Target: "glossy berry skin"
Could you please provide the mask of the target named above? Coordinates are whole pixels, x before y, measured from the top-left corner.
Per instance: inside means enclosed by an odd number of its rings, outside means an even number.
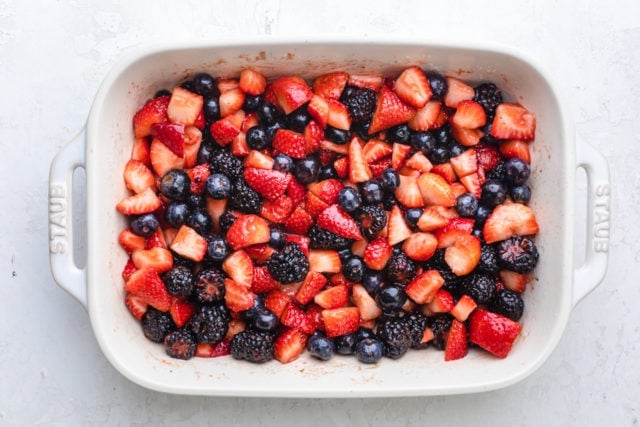
[[[251,127],[246,134],[246,141],[249,148],[256,150],[262,150],[268,147],[271,142],[271,138],[269,137],[269,133],[266,127],[261,125]]]
[[[372,329],[364,327],[360,327],[357,332],[357,336],[356,337],[358,342],[364,339],[370,338],[374,338],[376,337],[375,333]]]
[[[445,125],[433,131],[438,142],[437,146],[447,146],[456,143],[455,139],[454,139],[449,126]]]
[[[354,255],[346,260],[342,266],[342,274],[349,280],[353,282],[361,282],[366,269],[365,265],[363,261],[360,257]]]
[[[312,182],[316,181],[319,175],[321,165],[319,160],[317,156],[312,155],[307,157],[306,158],[295,163],[294,171],[294,175],[297,180],[302,184],[308,184]]]
[[[162,90],[158,90],[154,95],[154,98],[157,98],[167,96],[171,96],[171,92],[166,89],[160,89]]]
[[[346,130],[335,128],[331,126],[326,126],[324,133],[324,137],[329,140],[337,144],[342,145],[349,141],[350,131]]]
[[[206,120],[212,122],[220,119],[220,110],[219,101],[217,97],[210,97],[204,99],[203,106],[203,114]]]
[[[338,197],[338,203],[345,211],[349,212],[353,212],[357,210],[362,204],[362,198],[359,192],[355,188],[351,187],[345,187],[340,190]]]
[[[505,161],[505,178],[507,182],[513,185],[520,185],[525,184],[529,177],[531,172],[529,165],[521,159],[517,158],[513,158]]]
[[[184,200],[190,192],[190,186],[191,184],[190,179],[186,172],[176,169],[172,169],[165,174],[161,179],[160,186],[160,192],[166,197],[172,200]]]
[[[294,162],[292,158],[282,153],[280,153],[273,157],[274,163],[272,169],[277,171],[284,172],[291,172],[294,166]]]
[[[392,311],[399,310],[405,303],[407,299],[407,296],[402,286],[398,284],[390,284],[379,288],[376,298],[378,304],[383,311]]]
[[[225,175],[216,173],[209,176],[207,180],[205,189],[207,194],[213,199],[220,200],[228,198],[231,190],[231,182],[229,178]]]
[[[529,186],[528,187],[526,184],[513,186],[510,190],[510,195],[513,201],[517,203],[528,204],[530,200],[531,196],[531,190]]]
[[[343,335],[334,338],[335,351],[339,354],[344,355],[350,355],[354,353],[356,345],[357,333],[352,333],[350,334]]]
[[[448,89],[448,85],[445,78],[441,75],[436,73],[428,73],[427,76],[431,88],[432,94],[432,99],[436,100],[441,99],[445,96]]]
[[[339,177],[337,173],[337,172],[333,166],[329,164],[330,165],[323,166],[321,167],[318,178],[320,181],[328,179],[338,179]]]
[[[507,317],[514,321],[518,321],[522,317],[524,309],[524,303],[519,294],[508,289],[504,289],[497,292],[491,301],[489,305],[490,310],[496,313]]]
[[[381,181],[382,187],[384,191],[391,192],[398,188],[400,184],[400,180],[398,172],[391,168],[383,170],[381,177]]]
[[[419,219],[423,213],[423,209],[419,208],[410,208],[412,209],[407,209],[405,212],[405,219],[408,225],[412,227],[416,227]]]
[[[453,143],[448,146],[451,159],[452,158],[454,158],[464,153],[465,152],[465,148],[461,145],[457,143]]]
[[[187,220],[191,215],[192,211],[190,207],[186,203],[179,201],[174,201],[169,204],[166,208],[164,216],[165,221],[173,228],[178,228],[185,224]]]
[[[332,340],[322,335],[312,335],[307,341],[306,347],[312,357],[325,361],[330,360],[333,355],[335,351],[335,346]]]
[[[380,182],[376,180],[369,180],[371,181],[364,182],[361,186],[361,192],[364,203],[369,205],[378,203],[383,200],[383,190],[382,186]]]
[[[131,231],[135,234],[139,236],[146,237],[150,237],[156,230],[159,226],[159,222],[154,214],[149,213],[141,215],[133,219],[130,224]]]
[[[276,123],[280,118],[280,114],[277,109],[275,105],[269,102],[264,102],[259,105],[256,111],[258,115],[260,122],[266,125],[266,126],[270,126]]]
[[[206,206],[206,200],[204,196],[205,195],[192,193],[187,196],[186,201],[187,205],[192,209],[203,208]]]
[[[216,82],[212,76],[207,73],[198,73],[192,80],[193,87],[195,92],[203,96],[207,96],[212,94],[217,91]]]
[[[409,128],[406,124],[403,124],[392,127],[386,131],[386,140],[391,143],[396,142],[406,144],[408,143],[410,138],[411,132]]]
[[[207,255],[209,260],[216,262],[222,262],[230,253],[230,249],[225,240],[222,236],[210,235],[206,237],[207,245]]]
[[[246,94],[242,109],[247,113],[251,112],[255,112],[263,101],[263,96],[261,95],[252,95]]]
[[[476,198],[472,194],[468,193],[464,193],[456,198],[456,209],[461,217],[468,218],[475,218],[478,208],[478,202]]]
[[[270,236],[269,245],[276,249],[282,249],[286,243],[285,236],[282,230],[276,227],[270,227]]]
[[[302,133],[309,122],[310,122],[311,118],[307,110],[307,106],[303,105],[286,116],[286,121],[288,129],[290,129],[296,132]]]
[[[161,312],[152,307],[148,307],[147,310],[143,316],[141,322],[143,333],[147,339],[157,343],[162,343],[166,335],[176,329],[176,327],[171,317],[168,313]]]
[[[278,319],[274,312],[266,308],[261,308],[263,309],[258,310],[253,319],[253,327],[257,330],[269,332],[275,331],[279,324]]]
[[[437,147],[430,152],[428,157],[430,161],[434,164],[441,164],[446,162],[450,159],[450,154],[449,150],[445,147]]]
[[[410,142],[413,148],[417,150],[421,151],[426,155],[430,153],[435,149],[437,145],[437,141],[435,137],[432,133],[428,132],[413,132],[410,138]]]
[[[480,204],[477,209],[476,212],[475,219],[475,223],[476,227],[480,227],[483,226],[492,211],[492,209],[484,205]]]
[[[374,295],[376,292],[384,282],[384,278],[382,273],[377,271],[370,270],[364,275],[362,280],[362,284],[365,288],[369,294]]]
[[[357,360],[362,363],[369,364],[373,364],[378,362],[382,358],[383,354],[383,344],[379,339],[375,338],[366,338],[356,343],[355,353]]]
[[[193,211],[191,215],[188,219],[186,225],[194,229],[199,235],[205,236],[211,231],[212,225],[212,220],[206,210],[202,209],[198,209]]]
[[[504,202],[507,196],[507,189],[505,185],[501,182],[493,179],[489,179],[483,184],[482,188],[481,199],[480,198],[481,203],[488,207],[493,208]]]

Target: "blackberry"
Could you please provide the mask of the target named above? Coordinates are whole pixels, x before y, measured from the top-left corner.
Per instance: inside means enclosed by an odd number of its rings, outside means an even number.
[[[493,168],[486,172],[486,179],[490,180],[504,181],[506,176],[505,162],[501,159]]]
[[[228,201],[231,208],[247,214],[259,214],[262,206],[262,198],[256,191],[249,187],[243,179],[238,179],[232,186],[230,199]]]
[[[173,258],[173,267],[185,267],[189,269],[193,270],[195,263],[194,261],[187,259],[172,251],[171,251]]]
[[[159,343],[163,341],[166,335],[175,330],[176,326],[169,313],[162,312],[150,306],[149,306],[146,311],[141,320],[142,327],[144,336],[150,340]]]
[[[537,263],[539,255],[538,251],[534,243],[530,238],[521,236],[512,236],[512,237],[497,244],[498,264],[503,268],[519,273],[527,273],[534,269]]]
[[[492,117],[495,115],[495,111],[498,105],[503,102],[503,99],[501,91],[494,83],[485,83],[475,87],[475,92],[474,101],[478,102],[484,109],[488,117]]]
[[[267,262],[267,267],[272,276],[278,281],[284,284],[294,283],[303,280],[309,269],[309,262],[307,258],[300,248],[296,243],[290,242],[285,244],[284,249],[275,251]]]
[[[232,339],[230,345],[230,353],[234,358],[248,361],[254,363],[263,363],[273,359],[274,343],[274,338],[271,333],[247,329],[235,335]]]
[[[193,276],[190,268],[179,266],[174,267],[163,275],[162,279],[169,293],[176,296],[185,296],[190,295],[193,289]]]
[[[496,249],[493,245],[488,245],[484,244],[481,248],[480,260],[476,269],[479,273],[495,273],[499,270],[498,259],[498,255]]]
[[[352,240],[335,234],[319,227],[317,225],[313,225],[308,232],[308,236],[310,239],[310,248],[315,249],[341,249],[351,247]]]
[[[446,340],[446,332],[450,329],[452,322],[453,317],[448,314],[441,314],[438,315],[427,317],[427,325],[433,332],[434,338],[431,342],[437,349],[441,350],[445,350]]]
[[[494,312],[509,318],[514,321],[518,321],[522,316],[524,309],[524,303],[519,294],[508,289],[504,289],[499,291],[498,291],[489,304],[489,309]]]
[[[488,274],[472,273],[464,278],[462,281],[463,288],[465,293],[474,299],[477,304],[486,304],[490,301],[494,294],[496,289],[496,285],[494,277]]]
[[[377,325],[376,335],[383,344],[383,354],[387,357],[394,359],[397,359],[403,356],[412,345],[412,335],[409,327],[402,319],[385,319]]]
[[[224,210],[226,211],[220,216],[219,220],[219,224],[223,232],[226,233],[233,223],[235,222],[236,218],[232,211],[228,210]]]
[[[389,282],[396,282],[405,285],[411,281],[416,274],[416,266],[413,261],[409,259],[405,253],[399,250],[394,250],[394,252],[387,263],[384,271],[385,275]]]
[[[196,348],[197,346],[195,338],[189,330],[182,328],[184,329],[177,330],[170,333],[165,337],[164,342],[166,352],[170,357],[185,360],[192,358],[195,354]]]
[[[219,173],[228,177],[232,180],[237,179],[243,175],[243,165],[242,161],[234,156],[229,152],[225,150],[219,150],[212,153],[209,158],[210,164],[210,170],[212,174]]]
[[[416,312],[412,312],[402,318],[407,325],[409,329],[411,338],[411,348],[418,349],[426,348],[428,345],[428,343],[421,343],[423,336],[425,330],[427,326],[427,317],[420,313]]]
[[[195,335],[198,343],[216,343],[222,340],[226,336],[229,326],[229,322],[230,318],[228,310],[224,304],[216,304],[208,306],[201,306],[197,312],[193,315],[189,322],[189,326]]]
[[[351,90],[345,91],[340,99],[347,107],[353,123],[360,124],[370,122],[376,106],[377,96],[373,90],[365,88],[364,89],[352,88]]]
[[[387,217],[385,212],[381,207],[374,205],[367,205],[359,209],[355,216],[359,223],[361,231],[365,238],[369,240],[373,239],[386,225],[387,221]]]
[[[224,300],[224,294],[225,296],[224,280],[225,276],[221,271],[215,268],[209,268],[199,271],[195,277],[193,290],[192,294],[194,299],[199,303],[204,304],[209,304]]]

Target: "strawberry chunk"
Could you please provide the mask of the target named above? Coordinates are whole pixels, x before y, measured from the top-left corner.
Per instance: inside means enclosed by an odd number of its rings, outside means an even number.
[[[274,343],[274,358],[284,364],[289,363],[297,359],[302,353],[304,351],[307,338],[307,335],[295,329],[287,329],[277,337]]]
[[[321,75],[314,80],[313,87],[313,92],[326,100],[333,99],[339,99],[345,87],[349,80],[349,74],[343,71],[338,71]]]
[[[131,258],[133,263],[137,269],[144,269],[153,268],[156,272],[161,273],[168,271],[173,267],[173,256],[169,250],[159,247],[153,247],[155,248],[137,250],[131,254]]]
[[[252,261],[248,254],[243,250],[241,249],[234,252],[223,261],[222,268],[227,275],[237,283],[249,289],[253,281],[254,271],[254,266]]]
[[[481,127],[486,124],[486,114],[482,106],[477,102],[470,100],[464,100],[459,102],[455,112],[451,119],[452,124],[459,127],[467,129],[473,129]]]
[[[285,307],[280,318],[280,322],[281,324],[290,328],[298,330],[307,334],[311,334],[315,331],[314,322],[309,317],[295,302],[291,301]]]
[[[183,124],[161,123],[151,125],[151,135],[167,146],[177,157],[184,157],[185,133],[185,128]]]
[[[155,193],[151,188],[148,188],[140,193],[126,198],[122,200],[116,205],[116,209],[120,212],[126,215],[138,215],[152,212],[161,207],[162,203]]]
[[[426,261],[431,258],[437,249],[438,241],[432,233],[417,232],[408,237],[403,243],[402,248],[409,258],[415,261]]]
[[[153,124],[168,121],[167,111],[170,99],[169,95],[148,100],[143,107],[134,114],[133,121],[134,133],[136,138],[142,138],[151,135],[151,128]]]
[[[195,310],[195,305],[184,298],[174,297],[173,296],[170,308],[170,314],[174,322],[179,329],[186,325],[191,318]]]
[[[203,107],[203,97],[180,87],[175,87],[172,92],[167,109],[167,114],[171,122],[188,126],[193,125],[196,121]]]
[[[262,94],[266,89],[267,84],[267,80],[265,76],[259,72],[252,69],[248,68],[242,70],[240,74],[239,83],[239,87],[244,93],[255,96]]]
[[[294,297],[296,301],[303,305],[308,304],[325,285],[327,281],[326,277],[318,272],[310,271],[305,278],[302,284],[296,293]]]
[[[535,214],[528,206],[518,203],[504,204],[497,206],[489,216],[486,221],[483,228],[483,237],[488,244],[507,239],[515,235],[533,235],[538,233],[539,229]]]
[[[206,255],[208,246],[206,240],[192,228],[184,225],[179,229],[170,246],[173,251],[185,258],[198,262],[202,261]]]
[[[354,284],[352,288],[352,297],[354,305],[358,308],[360,318],[364,321],[374,320],[382,315],[382,311],[374,299],[361,284]]]
[[[341,262],[340,257],[337,251],[328,249],[326,250],[317,249],[313,250],[310,250],[308,256],[310,265],[309,270],[313,272],[324,273],[337,273],[341,271]]]
[[[407,284],[405,291],[409,297],[415,302],[419,304],[422,304],[431,302],[440,288],[444,285],[444,280],[437,270],[427,270],[418,275]]]
[[[481,309],[477,309],[470,315],[469,326],[469,340],[496,356],[500,358],[505,358],[509,353],[515,340],[521,332],[521,325],[504,316]]]
[[[317,223],[319,227],[345,238],[352,239],[363,239],[358,225],[353,218],[338,205],[334,204],[329,207],[318,216]]]
[[[405,103],[390,89],[383,85],[380,89],[375,109],[369,130],[369,134],[372,135],[382,130],[407,122],[415,115],[416,111],[413,107]]]
[[[394,248],[390,245],[385,237],[380,237],[369,242],[365,248],[363,256],[363,261],[370,269],[378,271],[383,270],[391,256]]]
[[[271,89],[276,100],[278,107],[287,115],[309,101],[313,97],[313,93],[305,81],[299,77],[295,76],[289,76],[276,79],[271,85]]]
[[[421,108],[425,106],[432,96],[432,93],[429,82],[423,71],[418,66],[411,66],[404,70],[396,80],[393,89],[400,99],[411,106],[417,108]]]
[[[177,155],[173,152],[163,143],[154,137],[150,146],[150,161],[153,171],[160,177],[164,176],[170,169],[182,169],[185,164],[184,158]]]
[[[467,341],[468,342],[466,327],[464,323],[456,319],[454,319],[448,334],[445,347],[445,361],[451,361],[460,359],[466,356],[468,349]]]
[[[287,129],[278,129],[275,134],[272,144],[273,148],[277,151],[285,154],[295,159],[304,159],[306,156],[306,141],[304,135]]]
[[[330,338],[352,333],[358,330],[360,323],[360,317],[358,307],[343,307],[341,308],[322,310],[322,317],[324,322],[326,335]]]
[[[367,162],[366,162],[361,144],[357,137],[354,137],[349,144],[348,148],[349,166],[349,180],[354,183],[366,182],[372,178],[372,174]]]
[[[145,299],[139,296],[135,295],[131,293],[127,293],[125,297],[125,304],[130,313],[138,320],[141,320],[146,312],[148,305]]]
[[[124,177],[126,187],[136,193],[140,193],[149,188],[153,188],[155,185],[155,179],[150,169],[142,161],[130,159],[125,166]]]
[[[270,231],[268,223],[262,218],[254,214],[240,215],[228,230],[226,235],[227,243],[235,250],[249,246],[269,242],[270,238]]]
[[[346,305],[349,299],[348,293],[348,289],[346,285],[340,284],[321,291],[316,294],[313,299],[316,304],[324,309],[333,309],[342,307]]]
[[[254,305],[255,295],[250,288],[231,279],[225,279],[224,282],[225,293],[224,297],[226,306],[231,310],[235,312],[238,312],[250,309]]]
[[[510,103],[501,103],[496,109],[495,115],[491,127],[490,134],[494,137],[500,139],[514,139],[528,141],[534,139],[536,124],[536,116],[525,108],[518,104]]]
[[[171,303],[171,297],[157,272],[152,268],[143,268],[133,273],[125,285],[124,290],[138,297],[148,304],[160,311],[166,312],[169,311]]]

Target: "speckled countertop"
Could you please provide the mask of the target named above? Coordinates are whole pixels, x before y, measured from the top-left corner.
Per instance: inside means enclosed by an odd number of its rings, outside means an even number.
[[[490,425],[638,425],[640,416],[640,318],[636,302],[640,300],[640,228],[636,217],[640,202],[640,124],[640,3],[630,0],[605,3],[589,1],[565,2],[527,0],[519,2],[441,2],[372,0],[367,2],[330,1],[307,3],[299,1],[118,1],[74,0],[63,2],[0,0],[0,167],[5,184],[0,186],[0,197],[5,203],[0,224],[0,297],[3,302],[0,326],[0,425],[161,424],[280,425],[314,424],[323,425],[462,425],[473,424]],[[525,380],[506,389],[477,395],[407,399],[294,400],[180,397],[155,393],[133,384],[119,374],[103,356],[95,340],[85,309],[55,284],[49,271],[47,245],[47,186],[49,165],[55,153],[82,128],[100,81],[125,49],[168,40],[214,40],[222,35],[293,35],[302,30],[307,34],[336,33],[406,35],[426,40],[432,37],[494,41],[524,49],[553,71],[579,135],[609,158],[612,185],[609,271],[604,281],[574,309],[558,348],[541,368]]]

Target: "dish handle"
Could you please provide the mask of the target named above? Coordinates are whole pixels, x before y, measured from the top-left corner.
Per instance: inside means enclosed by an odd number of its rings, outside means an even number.
[[[49,255],[52,274],[58,285],[78,300],[86,309],[87,303],[86,274],[86,268],[80,268],[74,263],[72,194],[73,174],[76,168],[85,168],[85,148],[86,136],[84,128],[80,133],[73,138],[66,146],[61,149],[51,163],[49,178],[48,222],[49,236]]]
[[[607,271],[609,244],[610,228],[610,180],[609,167],[606,159],[600,152],[584,141],[578,138],[576,145],[576,152],[577,158],[576,167],[584,170],[587,177],[587,209],[586,258],[584,264],[575,270],[574,277],[573,302],[574,306],[601,283]]]

